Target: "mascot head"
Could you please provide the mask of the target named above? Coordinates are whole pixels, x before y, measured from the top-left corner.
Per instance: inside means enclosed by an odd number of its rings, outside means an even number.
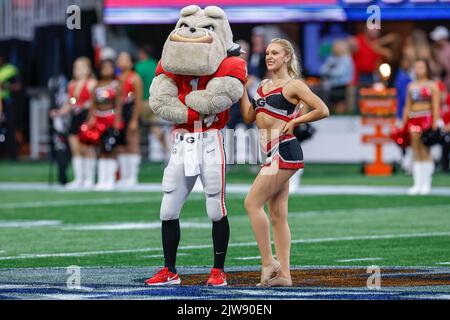
[[[184,8],[179,12],[181,16],[174,29],[169,36],[164,46],[162,54],[162,67],[167,71],[175,74],[199,76],[214,74],[222,62],[227,56],[227,51],[233,48],[233,38],[230,26],[224,11],[220,8],[215,6],[209,6],[202,10],[201,8],[195,5],[191,5]]]

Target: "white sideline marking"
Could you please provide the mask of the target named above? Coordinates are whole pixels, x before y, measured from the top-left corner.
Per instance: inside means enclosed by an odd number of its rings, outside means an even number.
[[[119,223],[99,224],[95,224],[76,226],[70,226],[62,228],[65,230],[91,231],[114,230],[130,230],[153,229],[157,229],[161,228],[161,221],[157,222],[152,222],[148,223],[140,222],[142,223],[137,222]],[[183,223],[179,223],[182,228],[195,229],[207,229],[211,228],[211,223],[204,223],[187,222]]]
[[[400,234],[393,234],[379,235],[357,236],[352,236],[333,238],[332,237],[328,238],[304,239],[294,240],[290,243],[315,243],[326,242],[341,241],[364,240],[392,239],[397,238],[409,238],[422,237],[445,236],[450,236],[450,232],[436,232],[434,233],[422,233]]]
[[[62,222],[57,220],[47,220],[29,221],[25,220],[21,221],[1,221],[0,219],[0,228],[29,228],[33,227],[54,226],[58,226],[62,224]]]
[[[321,195],[325,194],[334,195],[352,195],[356,194],[371,195],[406,195],[408,188],[400,186],[376,186],[354,185],[302,185],[292,194],[305,195]],[[35,190],[52,191],[65,193],[72,192],[85,192],[91,190],[68,190],[60,186],[50,186],[45,183],[26,183],[4,182],[0,184],[0,190],[12,191],[17,190],[28,190],[37,191]],[[110,192],[161,192],[161,183],[139,183],[136,187],[128,188],[119,188]],[[227,193],[241,194],[248,193],[251,186],[250,184],[227,184]],[[432,187],[431,195],[441,195],[450,196],[450,187]],[[197,192],[203,193],[203,190],[193,190],[194,193]]]
[[[450,232],[437,232],[435,233],[421,233],[399,234],[372,235],[364,236],[331,237],[327,238],[320,238],[302,239],[292,240],[291,244],[308,243],[336,242],[341,241],[370,240],[405,238],[415,238],[441,236],[450,236]],[[117,250],[90,251],[84,252],[62,253],[27,254],[22,254],[15,256],[0,257],[0,260],[9,260],[24,259],[37,258],[60,257],[78,257],[92,255],[94,255],[124,253],[149,252],[156,251],[161,251],[160,247],[156,248],[127,249]],[[193,245],[189,246],[185,246],[179,247],[179,250],[192,250],[209,248],[213,247],[210,245]],[[229,244],[229,247],[246,247],[257,246],[257,242],[247,242],[245,243],[233,243]]]
[[[318,210],[294,212],[288,212],[289,217],[303,218],[307,218],[327,214],[341,214],[345,213],[360,214],[372,214],[376,213],[383,214],[403,214],[408,213],[412,209],[417,209],[422,207],[414,206],[405,206],[401,207],[396,207],[362,208],[357,208],[322,210]],[[427,205],[426,208],[429,209],[450,208],[450,204],[438,204],[434,205]],[[248,216],[236,216],[232,219],[244,219],[244,218],[248,220]]]
[[[286,297],[290,296],[301,297],[324,296],[336,295],[337,294],[353,295],[360,296],[360,295],[369,296],[381,294],[386,295],[396,295],[396,292],[376,291],[358,291],[354,292],[343,290],[333,291],[335,290],[328,290],[309,292],[284,291],[279,291],[262,289],[258,290],[259,289],[249,290],[245,289],[239,290],[232,290],[235,292],[252,296],[269,295],[280,297]]]
[[[20,289],[33,288],[33,285],[13,284],[0,284],[0,289]]]
[[[32,208],[53,207],[79,206],[86,205],[104,205],[115,204],[138,203],[154,202],[159,203],[162,199],[162,193],[161,196],[157,196],[153,195],[145,197],[123,198],[114,198],[92,199],[67,200],[47,201],[39,201],[16,203],[18,202],[7,203],[1,204],[0,209]],[[205,197],[201,194],[191,194],[188,199],[197,201],[201,200],[205,200]],[[227,198],[242,198],[242,196],[230,195],[232,196],[227,196]]]
[[[46,295],[41,295],[42,298],[60,300],[79,300],[83,299],[96,298],[106,297],[109,295],[103,294],[92,295],[76,294],[44,294]]]
[[[379,260],[383,260],[383,258],[379,258],[377,257],[375,258],[360,258],[350,259],[346,259],[336,260],[336,262],[346,262],[363,261],[370,261]]]
[[[422,208],[417,206],[403,206],[401,207],[389,207],[367,208],[359,208],[337,209],[322,210],[300,211],[292,211],[288,212],[288,217],[303,218],[307,218],[325,215],[326,214],[347,214],[349,213],[358,215],[361,214],[372,214],[376,213],[383,214],[406,214],[410,213],[410,210],[415,209]],[[450,204],[438,204],[434,205],[427,205],[426,208],[431,209],[450,208]],[[237,220],[244,220],[248,222],[249,220],[247,214],[233,216],[233,217],[229,219]],[[197,217],[193,217],[188,219],[191,221],[201,221],[205,219],[203,218]]]
[[[448,300],[450,299],[450,295],[445,294],[427,295],[421,295],[420,294],[416,295],[408,296],[408,299],[422,300],[426,299],[437,300]]]
[[[1,205],[1,209],[29,208],[50,207],[80,206],[83,205],[105,205],[110,204],[133,203],[158,202],[161,200],[161,197],[138,197],[134,198],[115,198],[93,199],[68,200],[48,201],[23,202],[21,203],[5,203]]]
[[[155,254],[153,255],[149,255],[141,256],[144,258],[163,258],[164,256],[164,254]],[[180,256],[186,256],[190,254],[186,253],[177,253],[177,257]]]
[[[450,262],[438,262],[440,263],[435,263],[438,265],[450,265]]]
[[[239,257],[233,258],[236,260],[257,260],[261,259],[261,256],[254,256],[252,257]]]

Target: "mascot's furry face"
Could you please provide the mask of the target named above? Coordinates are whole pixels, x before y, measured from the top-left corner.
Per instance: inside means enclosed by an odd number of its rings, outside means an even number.
[[[171,33],[165,43],[162,54],[162,67],[167,71],[175,74],[199,76],[214,74],[222,62],[227,56],[227,50],[233,46],[233,39],[232,32],[224,11],[220,8],[215,6],[208,6],[203,10],[195,4],[182,9],[180,12],[181,17],[177,23],[175,28]]]

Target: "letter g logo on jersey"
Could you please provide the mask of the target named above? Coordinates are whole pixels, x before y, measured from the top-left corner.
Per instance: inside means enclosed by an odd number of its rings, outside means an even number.
[[[267,103],[266,102],[264,98],[261,98],[256,101],[256,105],[260,107],[265,107],[263,106]]]
[[[195,138],[193,137],[188,137],[186,140],[186,142],[191,144],[195,142]]]

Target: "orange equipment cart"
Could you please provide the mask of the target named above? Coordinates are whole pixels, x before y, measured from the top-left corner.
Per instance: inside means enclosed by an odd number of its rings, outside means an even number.
[[[396,122],[397,100],[397,94],[396,89],[392,88],[372,89],[374,88],[362,88],[360,91],[360,101],[359,103],[362,125],[369,125],[373,126],[375,130],[374,134],[362,134],[362,142],[366,144],[375,144],[375,159],[373,163],[366,164],[364,168],[365,174],[369,176],[388,176],[392,175],[393,171],[392,165],[383,162],[383,144],[393,143],[389,136],[383,132],[383,128],[395,126]]]

